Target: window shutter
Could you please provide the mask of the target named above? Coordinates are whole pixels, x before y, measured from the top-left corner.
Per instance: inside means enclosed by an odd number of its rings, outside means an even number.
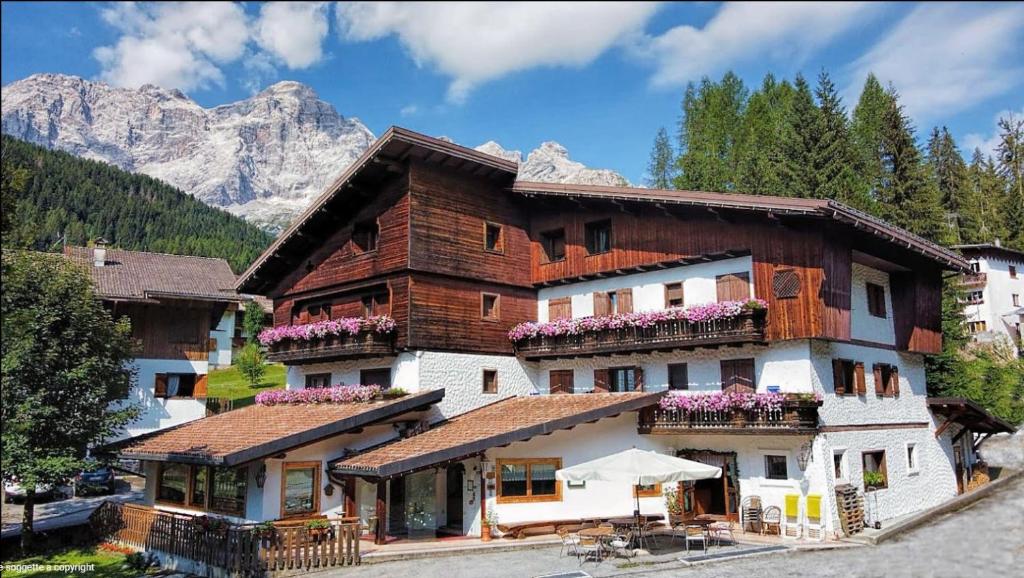
[[[610,298],[607,292],[594,292],[594,315],[597,316],[609,315],[611,312]]]
[[[154,396],[157,397],[167,397],[167,373],[158,373],[155,375]]]
[[[205,374],[196,377],[196,381],[193,390],[193,398],[207,398],[207,384],[208,376]]]
[[[728,301],[745,301],[750,298],[749,279],[749,273],[745,272],[737,273],[723,275],[716,277],[717,293],[717,299],[719,302]]]
[[[847,392],[847,385],[845,382],[844,364],[842,360],[833,358],[832,363],[834,382],[834,390],[836,395],[845,395]]]
[[[665,307],[680,307],[684,302],[683,283],[672,283],[665,285]]]
[[[618,313],[629,313],[633,312],[633,307],[632,288],[626,288],[617,290],[618,302]]]
[[[574,392],[574,376],[572,370],[551,370],[549,376],[550,394],[570,394]]]
[[[634,371],[635,375],[635,391],[645,391],[644,376],[644,372],[641,367],[637,366]]]
[[[756,391],[755,376],[755,365],[753,359],[744,359],[736,361],[737,385],[740,391],[744,391],[752,393]]]
[[[568,318],[572,318],[571,303],[571,297],[562,297],[564,298],[550,299],[548,303],[548,321],[553,321],[559,319]]]
[[[856,391],[858,395],[866,395],[866,386],[865,371],[863,362],[857,362],[855,365],[855,371]]]
[[[882,381],[882,369],[879,364],[875,364],[873,368],[875,391],[876,396],[880,397],[884,396],[884,385]]]
[[[594,392],[609,392],[610,373],[608,368],[603,369],[594,369]]]
[[[892,366],[890,374],[891,386],[890,390],[892,396],[900,396],[899,385],[899,374],[897,366]]]

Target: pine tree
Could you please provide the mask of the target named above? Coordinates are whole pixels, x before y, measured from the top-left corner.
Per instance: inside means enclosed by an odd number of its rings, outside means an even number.
[[[967,168],[952,136],[944,125],[941,129],[934,127],[927,145],[927,162],[929,171],[938,188],[942,204],[951,226],[951,239],[955,242],[962,242],[961,228],[976,228],[976,224],[972,223],[966,226],[961,225],[961,219],[970,217],[970,215],[961,215],[969,212],[965,206],[968,187]]]
[[[878,201],[878,192],[881,187],[882,167],[881,148],[886,115],[894,98],[894,93],[885,90],[873,74],[869,74],[866,80],[856,107],[853,112],[851,126],[851,138],[856,159],[857,175],[861,182],[860,186],[871,199]]]
[[[734,189],[736,160],[735,149],[736,138],[747,97],[747,91],[741,79],[732,72],[727,72],[718,84],[705,77],[698,88],[691,83],[686,90],[682,105],[682,117],[680,121],[678,171],[675,188],[699,190],[729,191]]]
[[[792,85],[786,81],[777,82],[772,74],[767,74],[760,88],[750,95],[741,123],[737,144],[737,162],[736,191],[753,194],[782,195],[788,194],[782,182],[784,155],[781,137],[788,123],[794,92]]]
[[[963,198],[958,215],[960,243],[987,243],[996,238],[1005,238],[1004,216],[1001,211],[999,204],[1002,199],[1003,183],[991,159],[986,158],[979,149],[974,149],[970,165],[966,168],[966,181]]]
[[[658,189],[668,189],[672,187],[675,176],[675,170],[674,155],[666,128],[662,127],[657,131],[648,166],[648,175],[646,179],[647,186]]]
[[[810,87],[801,74],[795,78],[795,91],[787,125],[782,137],[784,157],[782,167],[782,182],[788,196],[807,198],[815,196],[818,183],[815,167],[815,158],[817,151],[819,123],[818,116],[820,112],[815,104]]]
[[[1006,240],[1008,245],[1024,249],[1024,120],[1011,117],[999,119],[1000,139],[997,151],[999,173],[1006,182],[1006,193],[1003,204],[1006,225],[1009,236]]]
[[[817,125],[814,135],[813,169],[816,182],[812,196],[824,199],[834,199],[864,210],[870,210],[870,201],[865,187],[860,186],[856,177],[854,148],[851,141],[849,122],[840,97],[827,73],[822,71],[818,79],[818,85],[815,92],[818,102]]]

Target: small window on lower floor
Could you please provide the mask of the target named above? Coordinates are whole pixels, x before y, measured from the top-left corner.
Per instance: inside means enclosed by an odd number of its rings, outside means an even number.
[[[783,455],[765,455],[765,478],[772,480],[788,480],[787,457]]]
[[[209,500],[209,510],[214,512],[237,516],[244,516],[247,490],[247,467],[239,468],[212,468],[211,490]]]
[[[657,484],[637,485],[634,486],[634,497],[660,497],[663,492],[661,483],[655,483]]]
[[[305,389],[325,388],[330,386],[331,377],[331,373],[319,373],[317,374],[309,374],[305,376]]]
[[[320,462],[285,462],[282,467],[282,475],[284,488],[282,493],[283,501],[281,505],[281,518],[319,513],[320,473]]]
[[[196,374],[184,374],[158,373],[155,377],[154,396],[160,398],[189,398],[194,397],[195,389],[197,378]]]
[[[689,388],[688,379],[688,367],[686,363],[668,364],[669,384],[669,390],[686,390]]]
[[[835,450],[833,454],[834,478],[837,480],[847,480],[847,475],[846,454],[845,450]]]
[[[885,450],[877,450],[863,452],[862,456],[863,478],[865,489],[871,488],[880,489],[887,487],[887,472]]]
[[[185,464],[168,463],[164,463],[159,466],[156,500],[160,502],[165,502],[177,504],[184,504],[186,500],[186,496],[190,471],[190,466]]]
[[[391,372],[390,368],[379,368],[375,369],[360,370],[360,385],[377,385],[384,389],[391,387]]]
[[[561,501],[561,482],[556,480],[555,473],[561,466],[561,458],[521,458],[519,459],[498,459],[496,464],[497,474],[497,499],[499,503]]]
[[[496,320],[500,319],[500,314],[499,295],[487,293],[481,293],[481,318],[487,320]]]
[[[486,394],[494,394],[498,393],[498,378],[496,370],[483,370],[483,376],[482,391]]]
[[[906,445],[906,450],[907,468],[909,473],[917,473],[919,470],[919,461],[917,444],[909,441]]]

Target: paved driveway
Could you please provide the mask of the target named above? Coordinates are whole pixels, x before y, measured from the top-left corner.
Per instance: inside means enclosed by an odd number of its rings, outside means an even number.
[[[36,504],[35,511],[34,529],[38,532],[85,523],[92,511],[104,501],[131,502],[141,502],[143,498],[143,489],[144,479],[130,476],[120,480],[118,492],[109,496],[93,496],[58,500]],[[4,503],[2,517],[2,539],[20,535],[20,525],[24,508],[21,503]]]

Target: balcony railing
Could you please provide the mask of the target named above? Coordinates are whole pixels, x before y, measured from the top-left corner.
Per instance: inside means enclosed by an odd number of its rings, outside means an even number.
[[[588,332],[572,335],[546,336],[540,335],[514,342],[516,353],[528,359],[537,359],[597,355],[633,351],[646,351],[704,346],[763,342],[765,330],[765,311],[747,311],[735,317],[699,322],[692,322],[684,320],[664,320],[647,327],[631,327]]]
[[[268,359],[275,362],[292,363],[310,361],[328,361],[338,359],[353,359],[367,357],[387,356],[395,354],[394,333],[383,334],[369,329],[354,335],[329,335],[315,340],[289,340],[278,342],[268,346]]]
[[[823,402],[817,401],[797,401],[787,400],[780,409],[731,410],[700,410],[687,412],[680,409],[663,409],[657,405],[644,408],[639,413],[638,431],[642,434],[665,434],[704,433],[715,434],[747,434],[766,433],[777,434],[799,434],[814,433],[818,427],[818,409]]]
[[[963,286],[974,286],[985,285],[987,282],[987,273],[976,272],[962,275],[960,279],[960,284]]]

